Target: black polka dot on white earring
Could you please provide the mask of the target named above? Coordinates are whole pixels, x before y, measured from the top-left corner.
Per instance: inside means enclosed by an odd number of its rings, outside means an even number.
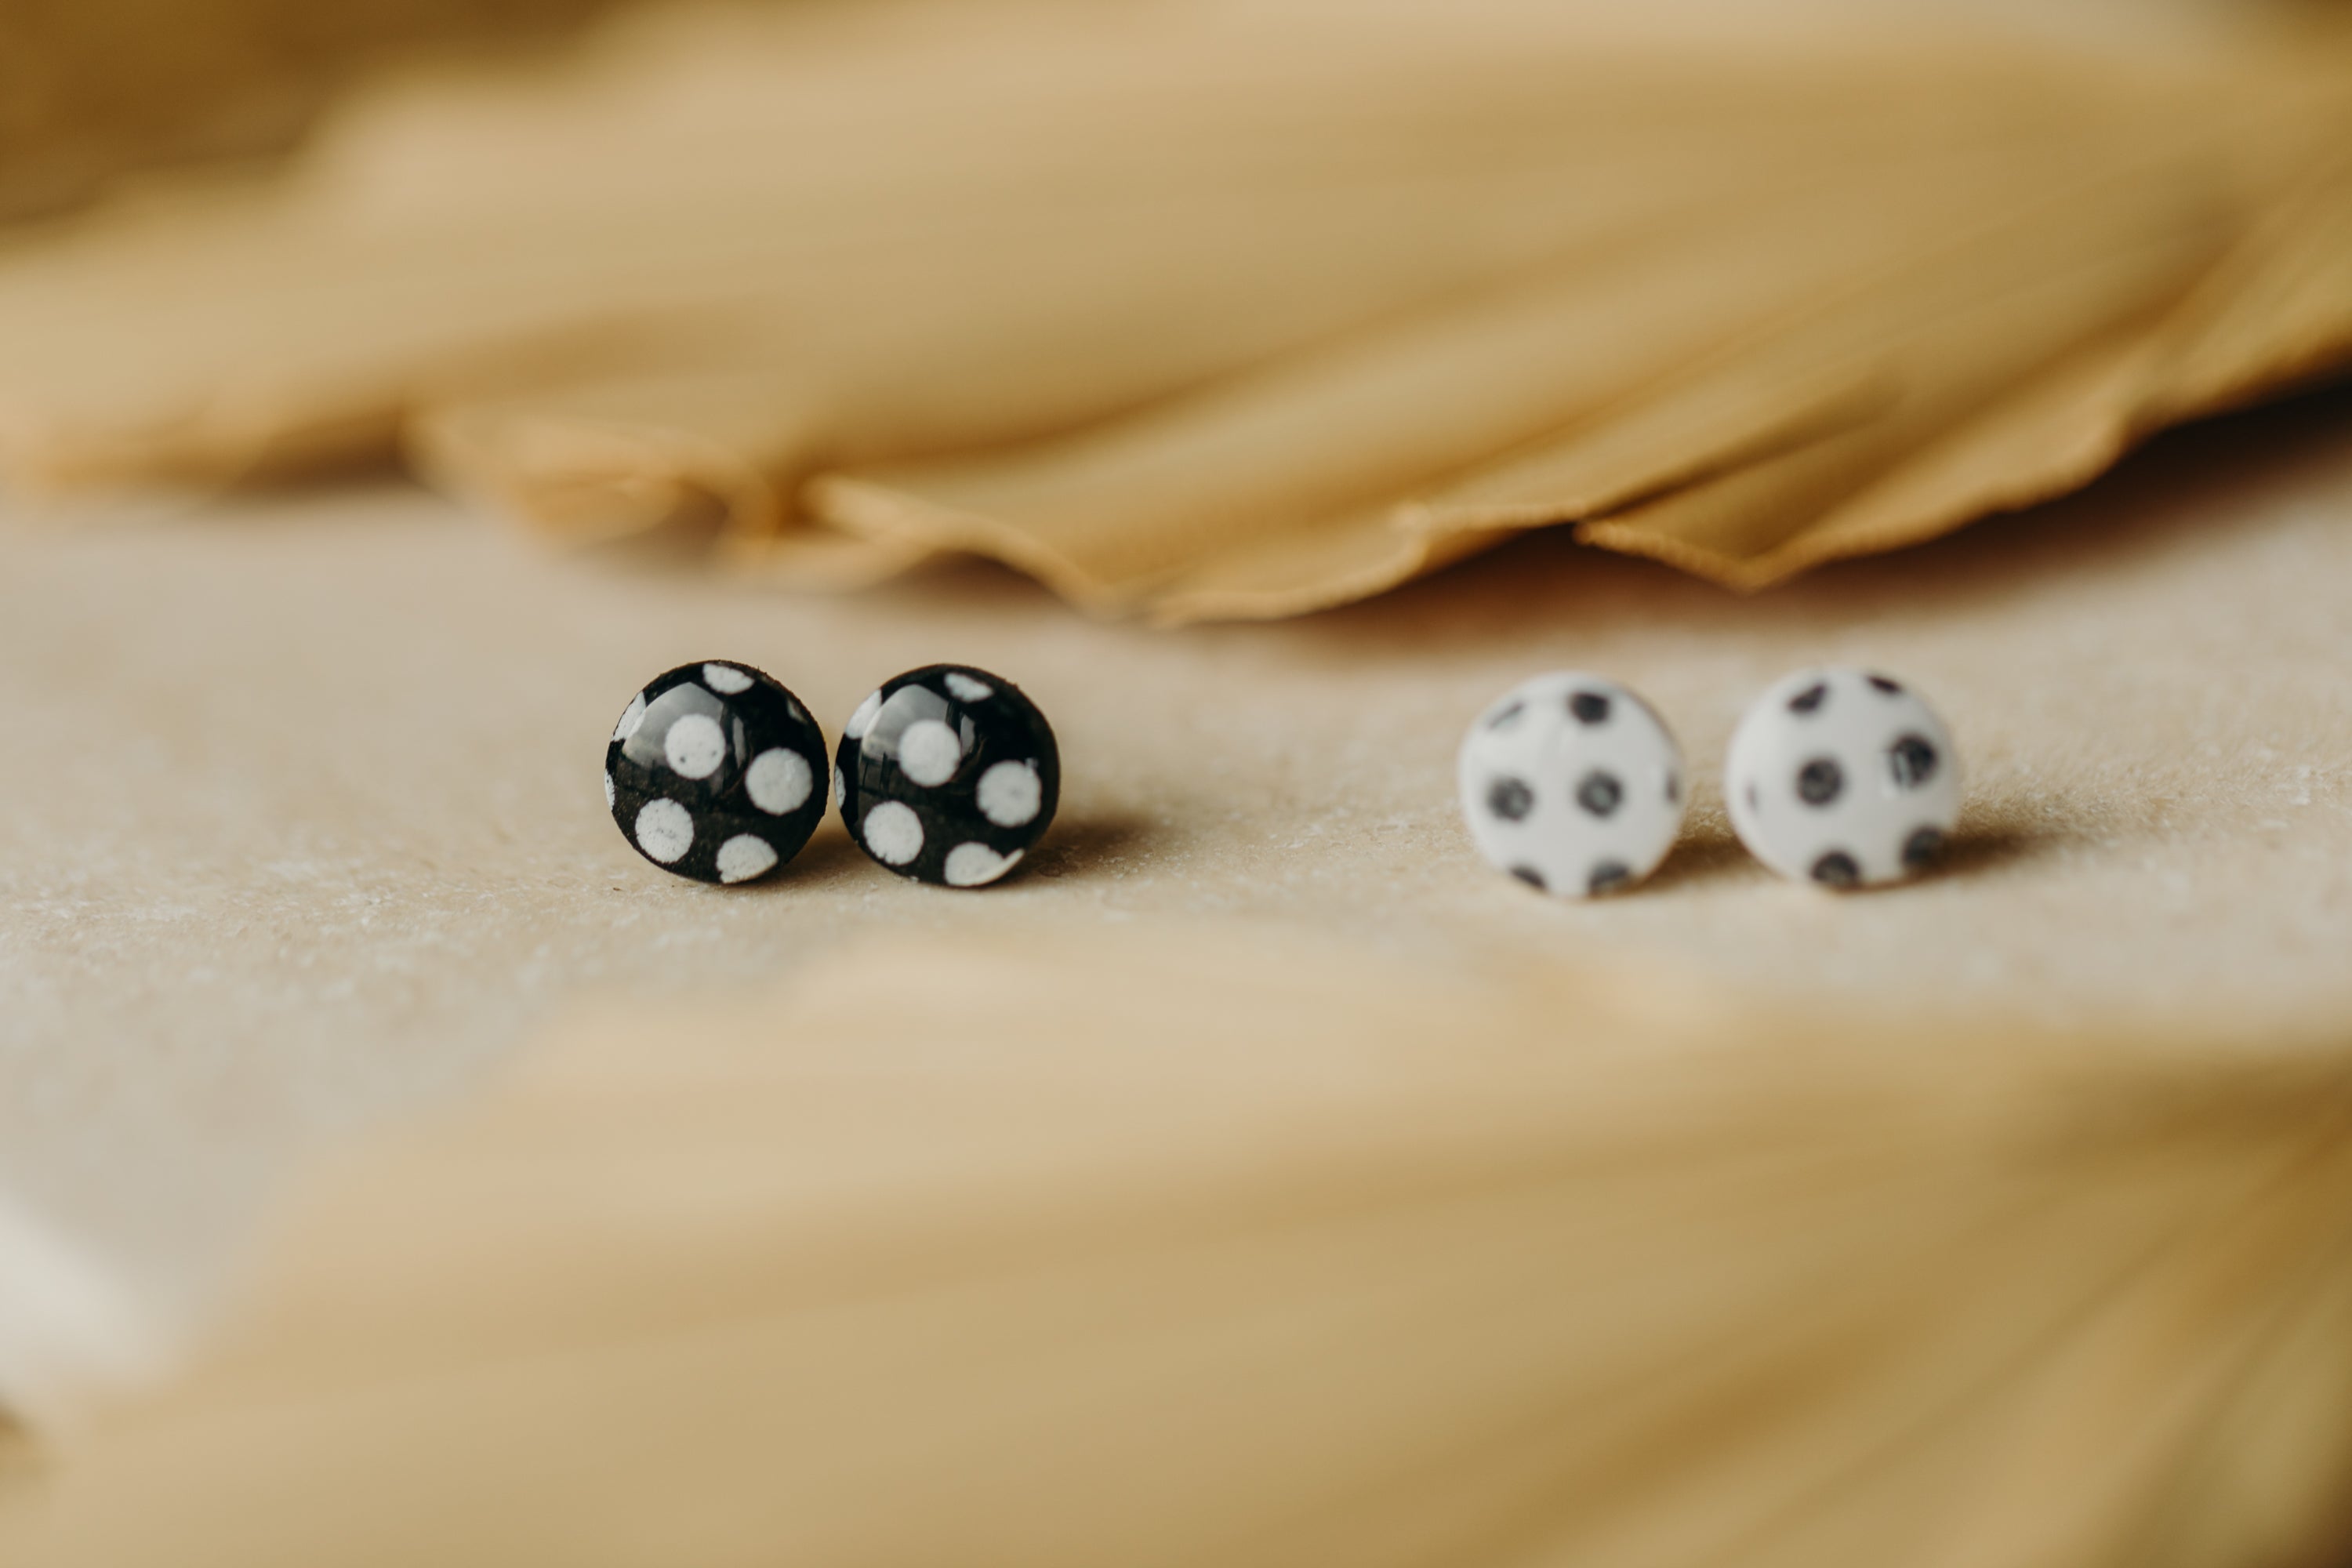
[[[1046,832],[1058,803],[1059,764],[1055,737],[1041,711],[1022,691],[1001,677],[965,666],[938,665],[901,674],[867,697],[848,720],[836,750],[835,783],[843,818],[854,840],[877,862],[902,875],[938,885],[971,889],[992,883],[1013,869]]]
[[[1597,676],[1567,670],[1531,678],[1504,695],[1471,725],[1457,756],[1457,778],[1465,820],[1475,847],[1492,865],[1532,888],[1565,898],[1596,897],[1623,889],[1649,875],[1671,847],[1684,816],[1680,752],[1670,732],[1649,707],[1629,689]]]
[[[676,874],[711,883],[736,884],[763,879],[802,849],[823,816],[827,802],[822,731],[803,704],[781,684],[750,666],[725,660],[684,665],[657,677],[632,699],[615,728],[606,752],[604,781],[607,802],[624,836],[647,860]]]
[[[1958,760],[1951,737],[1935,713],[1905,685],[1878,673],[1849,668],[1824,668],[1789,675],[1756,700],[1735,732],[1726,764],[1727,795],[1735,829],[1752,852],[1782,875],[1825,888],[1842,889],[1895,881],[1924,870],[1938,858],[1958,818],[1961,795]]]

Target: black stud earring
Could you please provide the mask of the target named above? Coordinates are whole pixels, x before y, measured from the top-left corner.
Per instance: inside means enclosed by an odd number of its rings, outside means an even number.
[[[994,881],[1011,870],[1047,831],[1058,803],[1059,764],[1055,737],[1041,711],[1021,690],[1000,677],[967,666],[935,665],[899,675],[868,696],[849,719],[837,747],[835,784],[849,834],[872,858],[898,874],[938,885],[973,889]]]
[[[678,667],[656,678],[632,699],[614,731],[605,758],[604,784],[608,805],[624,836],[648,860],[676,874],[712,883],[735,884],[760,879],[791,858],[804,846],[826,809],[823,733],[803,705],[782,685],[747,664],[715,661]]]

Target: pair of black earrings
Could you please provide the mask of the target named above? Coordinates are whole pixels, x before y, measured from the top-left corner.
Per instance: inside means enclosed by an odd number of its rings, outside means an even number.
[[[845,724],[830,781],[850,836],[869,857],[896,873],[940,886],[980,888],[1007,874],[1046,832],[1058,802],[1059,767],[1055,739],[1041,710],[1010,681],[973,668],[938,664],[898,676],[865,699]],[[682,666],[656,678],[632,699],[615,728],[605,758],[605,791],[615,822],[636,850],[665,870],[708,882],[731,885],[761,879],[792,858],[810,838],[827,806],[824,734],[803,703],[778,681],[748,664],[713,661]]]

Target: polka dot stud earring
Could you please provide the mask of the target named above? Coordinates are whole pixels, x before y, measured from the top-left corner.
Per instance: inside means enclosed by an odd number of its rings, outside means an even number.
[[[1059,771],[1057,742],[1041,710],[1010,681],[973,668],[939,664],[898,676],[865,699],[848,721],[837,748],[835,784],[849,834],[875,860],[900,875],[939,885],[970,889],[992,883],[1011,870],[1048,829],[1058,802]]]
[[[644,857],[668,871],[710,883],[737,884],[765,877],[802,849],[824,813],[824,735],[804,707],[781,683],[748,666],[727,661],[681,666],[656,678],[632,699],[615,728],[606,753],[604,784],[608,805],[625,837]]]
[[[1782,875],[1840,889],[1901,880],[1936,860],[1958,818],[1961,790],[1958,757],[1948,731],[1925,702],[1895,679],[1859,668],[1802,669],[1767,689],[1743,717],[1730,743],[1725,772],[1731,819],[1740,838],[1756,856]]]
[[[1624,888],[1648,876],[1671,848],[1685,814],[1681,756],[1673,736],[1647,704],[1622,686],[1589,674],[1561,671],[1528,679],[1498,699],[1471,727],[1459,751],[1457,772],[1462,805],[1474,843],[1489,863],[1538,889],[1567,897],[1594,896]]]

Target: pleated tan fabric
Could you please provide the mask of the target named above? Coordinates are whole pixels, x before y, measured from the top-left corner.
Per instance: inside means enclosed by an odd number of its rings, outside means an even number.
[[[499,1095],[376,1152],[316,1196],[216,1355],[180,1387],[58,1448],[44,1557],[52,1565],[1022,1563],[1967,1565],[2321,1563],[2346,1542],[2352,1487],[2352,1064],[2340,1041],[2055,1037],[1985,1021],[1958,1036],[1897,1017],[1798,1020],[1657,974],[1496,973],[1483,984],[1279,931],[1052,922],[1003,936],[870,943],[778,1002],[582,1019]]]
[[[1116,7],[896,0],[871,6],[668,10],[625,21],[542,68],[418,76],[364,96],[275,184],[131,201],[0,254],[0,466],[26,487],[174,479],[210,484],[405,451],[426,475],[560,540],[709,535],[729,566],[805,587],[857,587],[944,551],[1003,559],[1091,612],[1171,621],[1295,615],[1373,594],[1522,530],[1551,524],[1748,589],[1838,557],[1896,547],[2078,485],[2152,429],[2340,367],[2352,354],[2352,51],[2223,48],[2191,61],[1827,25],[1663,29],[1515,0],[1449,7],[1148,0]]]

